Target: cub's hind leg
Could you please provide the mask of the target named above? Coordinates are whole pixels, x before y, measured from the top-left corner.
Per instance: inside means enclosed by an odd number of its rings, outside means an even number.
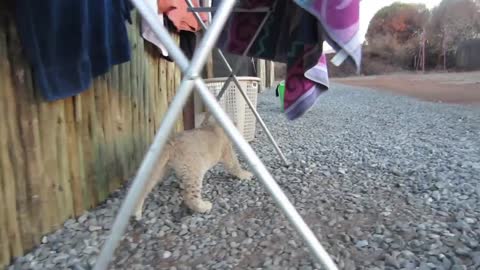
[[[206,213],[210,211],[212,207],[212,203],[208,201],[202,199],[201,190],[202,192],[203,180],[205,171],[197,169],[191,170],[185,169],[180,172],[176,170],[177,175],[182,178],[183,186],[182,196],[187,207],[196,212],[201,213]]]
[[[153,173],[151,178],[145,187],[138,203],[137,204],[136,209],[134,213],[135,219],[138,221],[142,219],[142,215],[144,202],[153,189],[158,183],[163,181],[163,179],[165,172],[165,161],[161,166],[155,169]]]
[[[222,162],[226,168],[229,173],[243,180],[247,180],[251,179],[253,175],[249,172],[241,168],[241,166],[235,153],[232,146],[230,144],[225,150],[222,157]]]
[[[145,199],[147,198],[149,194],[157,184],[158,180],[151,179],[148,183],[144,190],[144,191],[141,196],[140,200],[137,205],[136,209],[134,213],[135,220],[139,221],[142,219],[143,207]]]

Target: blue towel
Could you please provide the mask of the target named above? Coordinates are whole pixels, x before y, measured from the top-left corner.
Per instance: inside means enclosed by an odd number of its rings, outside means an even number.
[[[33,68],[35,81],[46,100],[51,101],[69,97],[76,95],[89,87],[93,78],[107,72],[111,66],[130,61],[130,49],[125,20],[131,21],[129,16],[132,8],[128,0],[16,0],[16,15],[18,32],[26,55]]]

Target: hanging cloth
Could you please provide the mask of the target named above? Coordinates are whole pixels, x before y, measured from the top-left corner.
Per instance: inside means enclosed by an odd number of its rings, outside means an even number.
[[[200,31],[201,27],[193,13],[187,10],[188,6],[185,0],[145,0],[150,7],[158,13],[159,18],[165,27],[165,19],[172,24],[179,31],[180,39],[180,46],[184,53],[193,55],[193,51],[195,48],[196,37],[194,32]],[[142,37],[153,44],[158,47],[165,59],[169,61],[173,61],[169,57],[168,52],[151,28],[151,27],[146,20],[142,19]],[[206,23],[209,17],[203,13],[199,13],[201,19]],[[195,7],[199,7],[198,0],[192,2]],[[164,13],[168,17],[164,19]]]
[[[125,22],[130,19],[131,6],[127,0],[84,0],[80,1],[36,0],[16,0],[16,16],[18,32],[26,55],[33,68],[35,81],[46,100],[51,101],[69,97],[76,95],[89,87],[93,78],[107,72],[111,66],[130,61],[130,47]]]
[[[168,57],[168,52],[161,42],[160,41],[157,36],[153,31],[151,27],[146,20],[142,18],[141,28],[142,33],[142,37],[146,40],[158,47],[161,53],[164,57]],[[158,13],[158,11],[157,0],[145,0],[148,5],[149,5],[151,9],[155,10],[158,14],[159,20],[160,20],[162,25],[165,25],[164,20],[163,13]]]
[[[172,22],[175,26],[178,31],[185,31],[196,32],[201,30],[201,26],[197,20],[193,12],[188,11],[188,5],[185,0],[157,0],[159,12],[165,14]],[[207,22],[208,20],[208,13],[200,12],[199,14],[202,21]],[[193,7],[200,7],[198,0],[192,0]]]
[[[188,31],[180,31],[179,36],[180,34],[180,47],[183,52],[188,59],[191,60],[194,54],[196,47],[197,38],[196,33],[195,33]]]
[[[285,80],[285,86],[284,107],[287,118],[291,120],[299,118],[313,106],[323,92],[327,90],[329,86],[326,57],[323,53],[323,41],[326,40],[338,53],[332,60],[337,66],[347,59],[352,61],[359,70],[361,55],[361,44],[359,36],[359,0],[296,0],[292,1],[276,0],[241,0],[237,6],[248,9],[270,7],[271,13],[247,55],[253,57],[287,63],[287,76]],[[237,54],[242,54],[257,30],[266,14],[245,12],[243,13],[235,13],[230,17],[218,43],[218,48]],[[214,7],[219,4],[219,0],[213,2]]]

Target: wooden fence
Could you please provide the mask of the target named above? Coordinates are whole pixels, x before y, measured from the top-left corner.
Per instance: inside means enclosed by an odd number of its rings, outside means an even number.
[[[174,64],[163,60],[153,46],[145,43],[139,34],[139,16],[134,15],[134,26],[128,26],[132,50],[132,60],[128,63],[114,67],[109,73],[96,79],[89,90],[73,98],[52,102],[44,102],[39,96],[39,90],[33,85],[31,68],[24,57],[11,14],[0,12],[0,239],[0,268],[8,264],[13,257],[21,255],[39,243],[43,235],[57,228],[70,217],[80,215],[86,210],[105,200],[110,193],[121,186],[123,182],[133,176],[156,131],[181,79],[180,71]],[[182,130],[182,122],[179,118],[176,130]]]
[[[265,60],[261,59],[257,59],[256,62],[257,75],[260,79],[260,87],[259,91],[262,92],[265,90],[275,86],[275,73],[274,62],[272,61]]]

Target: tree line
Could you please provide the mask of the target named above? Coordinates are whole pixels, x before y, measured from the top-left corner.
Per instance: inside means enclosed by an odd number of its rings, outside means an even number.
[[[370,22],[363,48],[362,73],[367,75],[406,70],[430,70],[455,68],[455,53],[461,44],[469,40],[480,39],[480,0],[442,0],[438,6],[429,11],[424,4],[409,4],[396,2],[379,10],[374,16]],[[348,67],[332,68],[333,76],[349,75],[354,70]]]

